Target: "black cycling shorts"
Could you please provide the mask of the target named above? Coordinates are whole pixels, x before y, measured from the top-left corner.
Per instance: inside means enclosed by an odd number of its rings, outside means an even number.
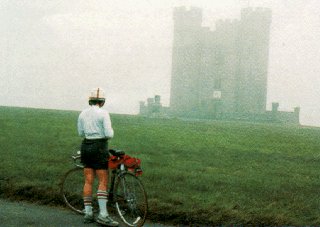
[[[83,164],[85,168],[100,169],[108,169],[108,159],[109,155],[108,150],[108,143],[107,139],[85,139],[82,141],[81,148],[81,163]]]

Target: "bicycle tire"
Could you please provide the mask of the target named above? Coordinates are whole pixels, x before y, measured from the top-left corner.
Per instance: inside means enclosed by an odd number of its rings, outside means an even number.
[[[60,193],[65,204],[72,210],[80,214],[84,214],[83,196],[82,195],[84,181],[83,180],[83,168],[79,167],[76,167],[66,172],[62,179],[60,187]]]
[[[148,208],[147,195],[143,185],[139,178],[138,178],[133,174],[129,172],[125,172],[118,175],[114,190],[115,201],[116,209],[120,217],[125,224],[129,226],[139,227],[143,225],[145,221],[147,214]]]

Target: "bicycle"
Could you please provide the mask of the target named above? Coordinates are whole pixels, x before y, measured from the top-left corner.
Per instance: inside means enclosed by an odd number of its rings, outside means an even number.
[[[144,224],[147,214],[148,207],[147,196],[143,185],[141,181],[138,177],[143,173],[140,167],[140,160],[126,155],[124,151],[112,149],[108,151],[112,154],[109,159],[109,169],[111,172],[109,179],[108,201],[107,208],[110,213],[117,213],[121,219],[127,226],[138,227],[142,226]],[[66,172],[63,177],[60,184],[60,193],[66,205],[72,210],[80,214],[84,214],[84,209],[82,197],[83,184],[84,180],[83,173],[83,166],[80,162],[80,150],[78,154],[72,156],[75,166],[75,167]],[[98,212],[98,205],[96,196],[97,182],[93,186],[93,210]]]

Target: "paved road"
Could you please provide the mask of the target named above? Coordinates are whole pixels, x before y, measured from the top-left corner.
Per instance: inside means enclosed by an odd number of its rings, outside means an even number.
[[[40,227],[83,227],[100,226],[95,223],[87,224],[83,224],[83,220],[82,216],[75,213],[67,209],[52,207],[38,205],[25,202],[12,202],[4,200],[0,200],[0,226],[3,227]],[[167,227],[167,225],[159,224],[152,224],[148,223],[143,226],[148,227]]]

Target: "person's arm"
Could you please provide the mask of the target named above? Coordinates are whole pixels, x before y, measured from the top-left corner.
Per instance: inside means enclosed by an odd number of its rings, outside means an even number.
[[[77,127],[79,136],[84,137],[85,135],[82,122],[80,116],[79,117],[77,123]]]
[[[113,138],[114,134],[114,130],[113,130],[111,121],[109,113],[106,110],[106,113],[104,115],[104,122],[103,120],[104,128],[104,133],[106,137],[106,138],[110,139]]]

